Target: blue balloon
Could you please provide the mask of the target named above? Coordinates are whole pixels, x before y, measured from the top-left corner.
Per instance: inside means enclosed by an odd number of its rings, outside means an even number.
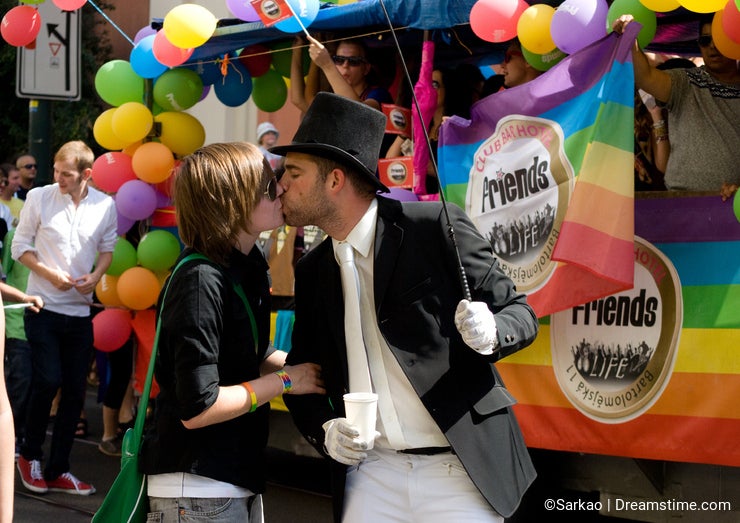
[[[169,68],[157,60],[153,53],[153,44],[155,35],[150,35],[143,38],[135,45],[130,54],[130,63],[135,73],[143,78],[156,78]]]
[[[182,66],[195,71],[200,77],[204,86],[211,85],[221,81],[220,61],[217,63],[215,58],[207,61],[200,61],[193,63],[189,63]]]
[[[304,27],[308,27],[315,19],[318,13],[320,5],[319,0],[286,0],[295,15],[287,19],[279,22],[275,24],[275,28],[286,33],[298,33],[303,30],[296,18],[297,15]]]
[[[225,105],[232,107],[240,106],[248,100],[252,92],[253,87],[252,83],[252,79],[246,68],[237,60],[229,62],[227,73],[225,77],[213,84],[216,97]]]

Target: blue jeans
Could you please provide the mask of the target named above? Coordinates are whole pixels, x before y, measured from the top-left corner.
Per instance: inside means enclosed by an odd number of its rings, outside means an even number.
[[[150,511],[147,516],[147,523],[181,523],[202,522],[231,523],[237,522],[248,523],[263,522],[261,502],[258,495],[245,498],[169,498],[149,497],[149,503]]]
[[[25,459],[40,460],[43,456],[42,446],[45,438],[51,405],[57,390],[61,387],[61,394],[52,436],[49,456],[44,472],[46,479],[54,479],[63,473],[70,471],[69,459],[77,422],[83,407],[86,388],[86,375],[90,364],[92,353],[93,334],[91,316],[83,317],[68,316],[43,309],[38,313],[25,313],[25,330],[32,352],[32,365],[33,373],[26,422],[25,440],[21,448],[21,454]]]
[[[30,393],[32,374],[31,346],[25,339],[9,338],[5,340],[5,357],[4,366],[7,391],[12,411],[17,445],[23,440],[25,427],[25,415]]]

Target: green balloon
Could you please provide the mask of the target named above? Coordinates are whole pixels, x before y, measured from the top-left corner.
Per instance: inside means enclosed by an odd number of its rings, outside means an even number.
[[[116,107],[128,102],[142,102],[144,97],[144,79],[135,73],[130,63],[124,60],[112,60],[102,65],[98,70],[95,77],[95,87],[98,94],[106,103]]]
[[[640,23],[642,27],[637,37],[638,46],[644,49],[653,39],[655,35],[657,27],[657,18],[655,12],[647,8],[638,0],[615,0],[608,9],[607,20],[607,31],[611,33],[611,28],[615,20],[624,14],[631,14],[636,22]]]
[[[162,272],[171,269],[180,254],[181,249],[180,242],[174,234],[164,230],[151,230],[140,239],[137,249],[138,264],[154,272]]]
[[[271,68],[267,73],[259,77],[253,78],[253,84],[252,99],[255,105],[264,112],[273,112],[282,108],[286,101],[287,97],[287,86],[281,74]]]
[[[163,109],[167,111],[183,111],[193,106],[200,101],[203,90],[203,82],[199,75],[193,70],[186,68],[175,68],[164,72],[155,82],[153,89],[153,93],[154,101]]]
[[[568,55],[557,48],[552,51],[541,55],[532,52],[522,47],[522,53],[526,61],[534,68],[540,71],[547,71]]]
[[[119,237],[113,251],[112,260],[110,265],[106,272],[106,274],[113,276],[119,276],[128,269],[137,265],[137,254],[136,249],[129,241],[122,237]]]
[[[285,78],[290,78],[292,55],[292,51],[293,41],[288,41],[275,44],[272,48],[272,67]],[[308,72],[311,61],[310,57],[308,53],[308,48],[304,47],[302,51],[302,63],[304,77]]]
[[[735,216],[740,223],[740,190],[738,190],[735,194],[733,201],[733,211]]]

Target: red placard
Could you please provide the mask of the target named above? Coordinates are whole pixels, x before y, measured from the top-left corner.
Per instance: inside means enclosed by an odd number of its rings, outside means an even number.
[[[407,156],[402,157],[398,157],[379,160],[378,165],[379,178],[381,182],[390,188],[394,187],[398,188],[413,189],[413,157]]]
[[[264,25],[268,27],[293,16],[293,13],[286,0],[251,0],[251,4],[264,24]]]
[[[381,104],[382,111],[386,115],[387,119],[385,132],[391,134],[399,134],[407,137],[411,137],[411,110],[394,104]]]

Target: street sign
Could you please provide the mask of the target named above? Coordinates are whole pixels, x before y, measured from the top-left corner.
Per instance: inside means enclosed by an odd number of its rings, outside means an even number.
[[[42,26],[32,49],[27,47],[19,47],[17,53],[17,71],[16,96],[23,98],[29,98],[73,101],[81,99],[80,84],[81,39],[80,24],[80,10],[72,11],[63,11],[51,2],[45,2],[37,6],[41,18]]]

